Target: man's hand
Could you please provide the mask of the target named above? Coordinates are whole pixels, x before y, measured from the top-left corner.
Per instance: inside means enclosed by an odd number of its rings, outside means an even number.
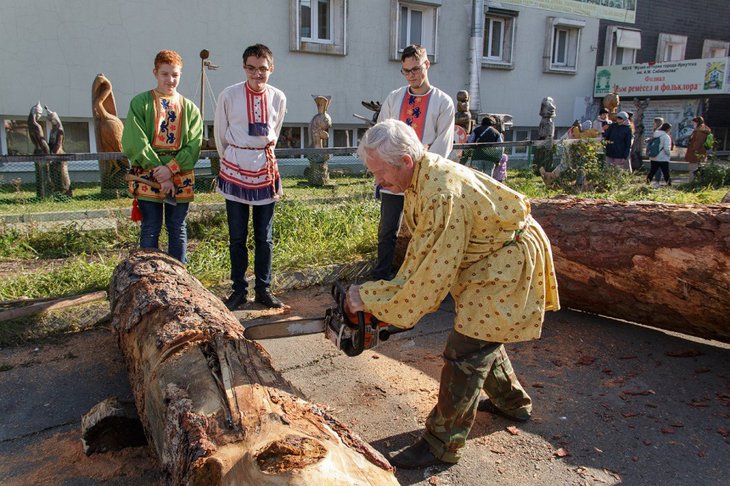
[[[162,183],[171,179],[172,175],[172,172],[167,166],[164,165],[155,167],[152,171],[152,174],[156,181],[162,184]]]
[[[172,197],[176,196],[175,195],[175,186],[172,180],[168,179],[160,183],[160,190],[164,195],[168,194]]]
[[[354,314],[360,311],[364,311],[364,303],[360,296],[359,290],[360,286],[358,285],[352,285],[348,288],[345,303],[345,310],[350,313]]]

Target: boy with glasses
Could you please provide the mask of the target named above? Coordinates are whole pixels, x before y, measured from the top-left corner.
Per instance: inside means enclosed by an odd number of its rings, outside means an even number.
[[[412,127],[428,151],[445,157],[449,155],[452,149],[454,137],[454,120],[455,110],[453,101],[447,94],[430,84],[428,76],[430,65],[425,48],[417,44],[411,44],[404,49],[401,58],[401,72],[409,84],[391,92],[382,104],[378,119],[378,123],[388,119],[397,119]],[[389,280],[393,277],[392,270],[397,233],[400,226],[404,197],[403,192],[396,192],[377,186],[376,193],[381,198],[381,207],[378,240],[378,258],[371,277],[376,280]]]
[[[255,245],[254,262],[255,284],[255,302],[271,308],[280,308],[285,305],[270,292],[273,241],[272,234],[274,207],[283,192],[274,150],[283,122],[286,110],[286,98],[283,92],[266,83],[274,68],[273,54],[267,46],[255,43],[243,52],[243,69],[246,75],[246,81],[228,87],[221,92],[216,109],[214,130],[217,149],[221,159],[221,166],[217,181],[217,191],[225,198],[229,231],[229,247],[231,266],[232,293],[225,302],[228,309],[234,310],[247,302],[247,283],[245,275],[248,265],[248,255],[247,246],[249,213],[252,213]]]

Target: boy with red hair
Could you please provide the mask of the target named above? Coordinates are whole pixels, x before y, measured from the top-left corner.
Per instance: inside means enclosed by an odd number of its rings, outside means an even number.
[[[158,184],[153,185],[139,182],[129,182],[129,193],[135,197],[141,215],[140,248],[157,248],[163,220],[163,215],[168,235],[168,253],[183,263],[187,262],[186,252],[187,242],[186,219],[190,203],[193,199],[194,176],[193,169],[199,157],[202,139],[202,122],[200,112],[193,102],[185,98],[177,92],[183,63],[180,54],[171,50],[162,50],[155,57],[153,74],[158,84],[154,89],[140,93],[131,100],[122,138],[122,147],[130,162],[132,174]],[[176,205],[162,203],[168,194],[176,199]]]

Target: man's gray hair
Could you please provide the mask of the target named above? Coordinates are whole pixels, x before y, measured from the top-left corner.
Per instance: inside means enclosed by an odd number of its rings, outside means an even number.
[[[391,165],[398,167],[402,166],[402,156],[409,155],[416,163],[426,154],[426,149],[412,128],[404,122],[394,119],[388,119],[371,127],[364,135],[359,145],[357,153],[360,159],[364,161],[368,152],[376,152],[378,156]]]

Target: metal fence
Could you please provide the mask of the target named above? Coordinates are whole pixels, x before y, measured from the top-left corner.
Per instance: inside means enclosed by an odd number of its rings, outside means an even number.
[[[44,230],[74,224],[84,229],[96,229],[113,227],[128,219],[131,205],[124,176],[128,171],[125,154],[117,153],[75,153],[48,155],[24,155],[0,156],[0,231],[14,228]],[[337,202],[347,198],[372,198],[372,181],[367,175],[361,160],[357,158],[356,147],[317,149],[277,149],[276,154],[280,173],[285,180],[285,192],[296,192],[299,200],[309,200],[314,203],[326,201]],[[215,150],[203,150],[195,167],[195,202],[191,207],[191,218],[202,212],[222,211],[225,206],[222,198],[215,194],[215,182],[219,166],[218,155]],[[451,159],[464,161],[475,147],[483,145],[504,147],[509,153],[520,151],[512,166],[528,166],[535,146],[545,142],[523,141],[488,144],[456,144]],[[306,184],[305,176],[311,165],[310,160],[320,161],[326,158],[332,183],[320,188]],[[346,185],[337,183],[344,177],[349,178]],[[352,182],[353,178],[363,178],[360,182]]]

